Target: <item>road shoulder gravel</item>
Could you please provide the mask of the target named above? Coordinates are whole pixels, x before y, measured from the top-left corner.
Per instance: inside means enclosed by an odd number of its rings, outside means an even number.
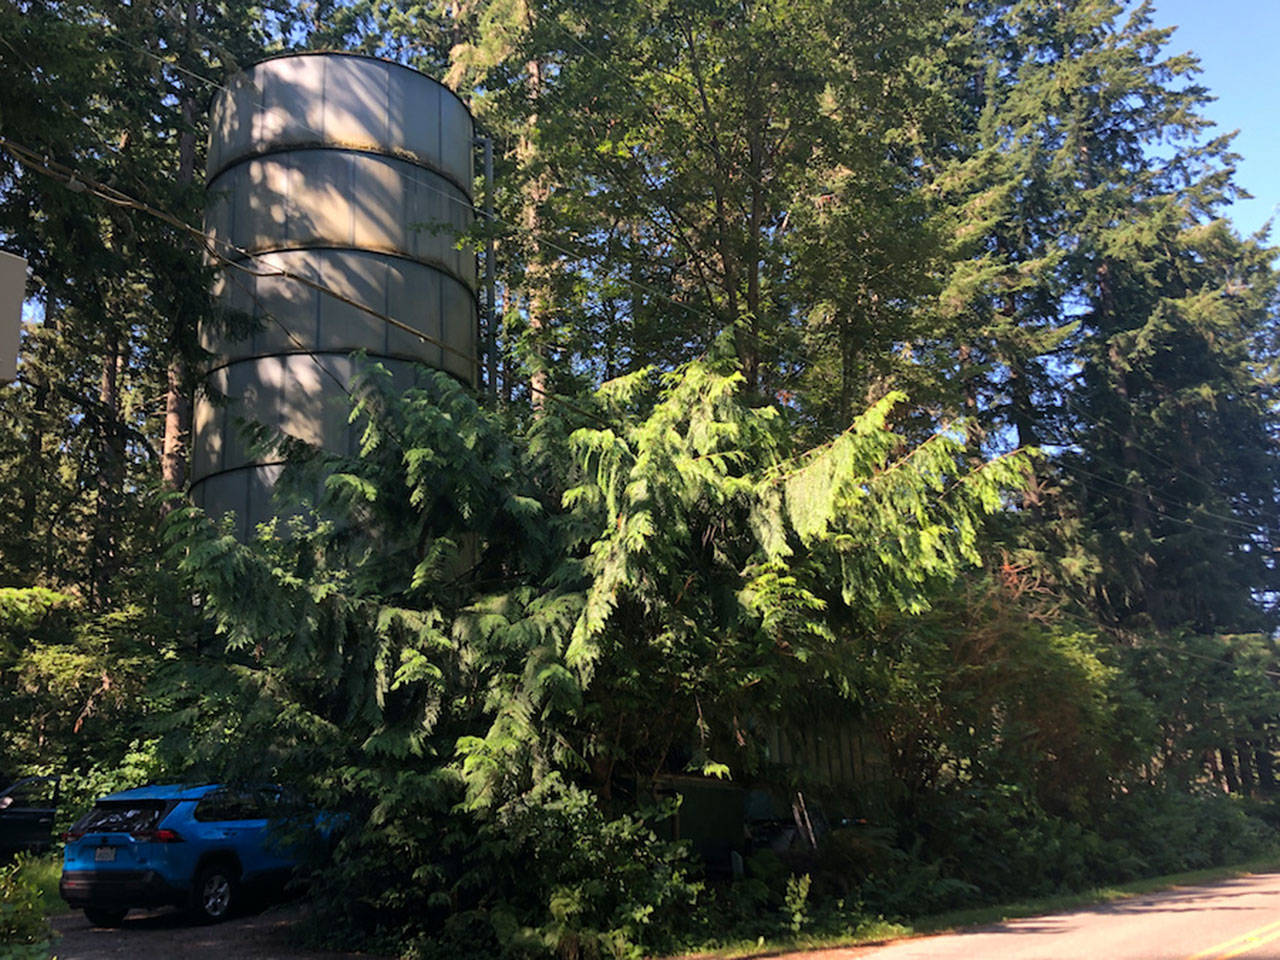
[[[119,929],[94,928],[80,912],[54,917],[52,922],[58,938],[52,947],[55,960],[241,960],[342,960],[346,958],[381,960],[373,955],[306,950],[293,943],[293,930],[305,917],[302,906],[287,904],[252,914],[239,916],[220,924],[204,926],[193,924],[182,912],[170,910],[131,913]]]

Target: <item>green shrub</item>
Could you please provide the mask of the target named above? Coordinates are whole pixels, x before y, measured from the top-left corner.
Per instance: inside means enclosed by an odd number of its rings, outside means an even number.
[[[668,948],[688,925],[702,886],[695,876],[698,868],[683,845],[659,839],[652,824],[671,811],[659,810],[648,816],[609,817],[592,794],[551,777],[529,796],[513,800],[492,814],[465,813],[422,791],[400,795],[381,805],[340,844],[334,864],[318,872],[314,892],[327,925],[322,937],[326,944],[402,951],[416,958],[455,958],[459,956],[593,958],[625,960]]]
[[[1118,796],[1105,813],[1100,829],[1122,842],[1128,854],[1128,876],[1156,875],[1230,864],[1254,858],[1274,850],[1278,839],[1274,828],[1257,815],[1257,807],[1247,801],[1212,791],[1194,794],[1148,788]]]
[[[39,772],[60,775],[60,799],[55,829],[60,832],[67,829],[92,806],[95,800],[107,794],[137,787],[152,782],[163,781],[166,777],[164,767],[156,757],[156,741],[135,741],[118,757],[77,768],[50,768]]]
[[[49,955],[53,934],[45,912],[42,890],[31,873],[28,858],[20,857],[9,863],[0,865],[0,951],[7,960],[45,960]]]
[[[788,878],[784,900],[784,906],[787,918],[787,924],[793,935],[798,935],[810,920],[808,902],[811,885],[811,877],[807,873],[800,876],[793,876]]]
[[[834,831],[809,861],[815,890],[824,901],[836,896],[855,900],[866,914],[905,918],[970,906],[1078,891],[1095,885],[1242,862],[1276,850],[1277,832],[1261,816],[1270,812],[1265,805],[1210,791],[1189,794],[1137,786],[1091,811],[1072,818],[1050,813],[1014,786],[972,787],[923,797],[902,826],[908,838],[889,843],[887,827],[857,841],[845,831]]]

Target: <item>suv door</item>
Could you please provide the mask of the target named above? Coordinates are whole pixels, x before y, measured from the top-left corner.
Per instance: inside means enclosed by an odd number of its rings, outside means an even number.
[[[193,817],[203,824],[205,838],[211,841],[220,841],[236,853],[241,865],[242,879],[248,881],[266,873],[289,867],[293,861],[282,857],[272,842],[268,832],[269,817],[268,800],[259,790],[251,789],[221,788],[204,796],[196,806]]]
[[[58,802],[59,779],[55,777],[30,777],[17,782],[0,794],[0,854],[9,855],[19,851],[40,851],[50,848],[52,841],[52,830]]]

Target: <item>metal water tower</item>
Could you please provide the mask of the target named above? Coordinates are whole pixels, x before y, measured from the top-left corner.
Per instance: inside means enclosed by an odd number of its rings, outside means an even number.
[[[27,280],[27,260],[17,255],[0,250],[0,385],[7,384],[16,378],[22,319],[22,310]]]
[[[418,364],[428,364],[474,386],[478,375],[476,268],[474,255],[456,243],[473,218],[473,120],[464,103],[440,83],[403,65],[356,55],[328,53],[283,56],[259,63],[229,83],[213,104],[205,223],[217,252],[247,270],[223,267],[214,292],[226,306],[257,318],[256,331],[241,340],[204,332],[204,346],[216,356],[205,376],[210,389],[228,400],[224,405],[199,396],[194,417],[192,495],[213,517],[234,511],[241,539],[276,513],[270,496],[282,464],[250,456],[236,429],[240,419],[256,421],[337,452],[353,452],[358,439],[346,421],[350,403],[342,387],[352,380],[357,349],[388,368],[400,389],[413,386]],[[421,339],[343,301],[352,301],[394,318],[426,335]],[[297,280],[298,275],[312,280],[322,291]]]

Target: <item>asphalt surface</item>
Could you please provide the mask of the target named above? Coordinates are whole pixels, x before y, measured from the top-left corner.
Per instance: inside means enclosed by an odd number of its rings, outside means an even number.
[[[283,905],[259,913],[235,917],[221,924],[207,926],[195,925],[181,912],[172,910],[147,912],[136,911],[127,916],[120,928],[108,929],[95,928],[78,912],[53,918],[53,926],[60,935],[52,947],[55,960],[338,960],[358,957],[362,960],[378,960],[370,955],[311,951],[296,946],[292,941],[292,930],[303,918],[297,905]]]
[[[800,955],[806,960],[1047,960],[1251,960],[1280,960],[1280,874],[1265,874],[1203,886],[1181,888],[1063,914],[1022,919],[951,934],[900,941],[880,947],[825,951]]]
[[[774,960],[1235,960],[1280,960],[1280,874],[1264,874],[1198,887],[1185,887],[1063,914],[1022,919],[945,935],[899,941],[879,947],[843,948],[785,955]],[[359,955],[306,951],[291,945],[290,930],[302,918],[298,906],[283,906],[213,926],[192,926],[182,914],[172,911],[130,915],[119,930],[94,929],[79,913],[55,918],[54,926],[62,934],[53,954],[60,960],[334,960]]]

